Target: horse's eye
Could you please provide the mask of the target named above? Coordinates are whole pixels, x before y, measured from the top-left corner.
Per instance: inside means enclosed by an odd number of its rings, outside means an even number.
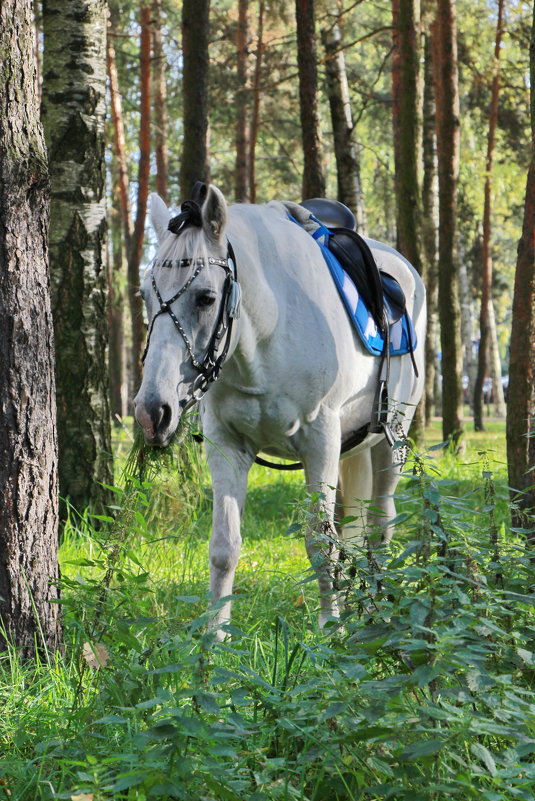
[[[198,308],[207,308],[214,304],[215,300],[215,296],[211,294],[201,294],[197,296],[196,303]]]

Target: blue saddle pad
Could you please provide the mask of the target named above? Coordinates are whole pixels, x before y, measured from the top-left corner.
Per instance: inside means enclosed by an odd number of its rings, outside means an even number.
[[[350,276],[345,272],[341,264],[328,247],[329,238],[333,234],[318,221],[320,226],[312,235],[319,246],[349,315],[364,346],[372,354],[376,356],[383,354],[385,339],[385,334],[378,328],[372,315]],[[399,320],[390,326],[390,356],[397,356],[409,353],[416,347],[417,339],[413,324],[407,312]]]

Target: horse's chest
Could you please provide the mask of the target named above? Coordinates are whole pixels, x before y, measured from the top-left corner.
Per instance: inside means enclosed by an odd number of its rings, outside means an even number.
[[[274,442],[282,442],[298,430],[301,424],[302,411],[294,401],[281,394],[250,394],[246,392],[239,392],[219,400],[217,406],[214,410],[220,423],[230,429],[257,443]]]

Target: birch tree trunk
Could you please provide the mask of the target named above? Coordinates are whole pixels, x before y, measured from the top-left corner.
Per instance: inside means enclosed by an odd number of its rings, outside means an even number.
[[[197,180],[207,180],[207,142],[208,120],[209,16],[210,0],[183,0],[182,9],[183,80],[183,128],[184,132],[180,179],[182,196],[186,198]]]
[[[478,353],[478,367],[474,391],[474,427],[477,432],[485,429],[483,417],[483,386],[489,365],[487,359],[487,355],[491,341],[491,331],[489,322],[492,300],[491,294],[492,290],[491,220],[492,206],[492,178],[495,138],[498,113],[499,87],[499,65],[500,51],[503,29],[504,0],[498,0],[498,9],[491,91],[491,100],[489,116],[484,195],[482,258],[483,263],[481,297],[480,324],[480,339]],[[494,389],[498,394],[498,403],[504,408],[503,393],[501,384]]]
[[[325,196],[325,182],[320,134],[320,125],[317,84],[316,43],[313,0],[295,0],[295,6],[297,29],[297,58],[298,62],[300,113],[304,159],[302,191],[303,199]]]
[[[106,0],[43,0],[44,39],[42,116],[49,156],[51,187],[50,236],[50,260],[56,355],[60,495],[80,511],[88,507],[101,512],[110,498],[103,485],[112,483],[111,436],[108,392],[107,311],[107,275],[105,255],[105,169],[104,158],[106,11]]]
[[[529,544],[535,545],[535,10],[534,6],[530,46],[531,124],[531,157],[526,186],[524,215],[522,235],[519,243],[515,279],[510,347],[509,386],[506,427],[507,443],[508,479],[516,505],[512,515],[512,525],[526,529]]]
[[[497,328],[497,323],[495,315],[495,306],[491,297],[489,303],[488,316],[489,338],[489,370],[492,383],[493,397],[493,412],[496,417],[505,419],[506,415],[506,407],[503,388],[501,380],[502,375]]]
[[[460,137],[456,9],[455,0],[437,0],[437,14],[433,36],[434,50],[434,60],[439,198],[439,307],[442,359],[442,412],[443,420],[442,433],[444,441],[450,441],[454,449],[462,448],[463,419],[462,354],[458,281],[457,203]]]
[[[360,175],[360,160],[359,147],[356,140],[341,32],[339,25],[331,25],[322,32],[322,40],[325,51],[326,89],[330,107],[337,172],[337,198],[351,209],[355,215],[358,233],[367,236],[367,227]]]
[[[59,646],[61,634],[58,599],[57,525],[58,505],[56,417],[53,328],[47,260],[49,189],[45,147],[35,89],[32,12],[31,0],[4,0],[0,5],[0,51],[3,55],[3,74],[0,83],[0,239],[0,402],[2,417],[0,429],[0,616],[8,638],[28,656],[34,654],[34,643],[52,650]],[[7,647],[4,635],[0,632],[0,649]]]

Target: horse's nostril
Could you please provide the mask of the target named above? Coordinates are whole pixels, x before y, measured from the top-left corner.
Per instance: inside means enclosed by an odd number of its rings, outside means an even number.
[[[168,428],[171,422],[172,412],[171,407],[167,404],[163,404],[161,408],[161,415],[159,427],[165,430]]]

